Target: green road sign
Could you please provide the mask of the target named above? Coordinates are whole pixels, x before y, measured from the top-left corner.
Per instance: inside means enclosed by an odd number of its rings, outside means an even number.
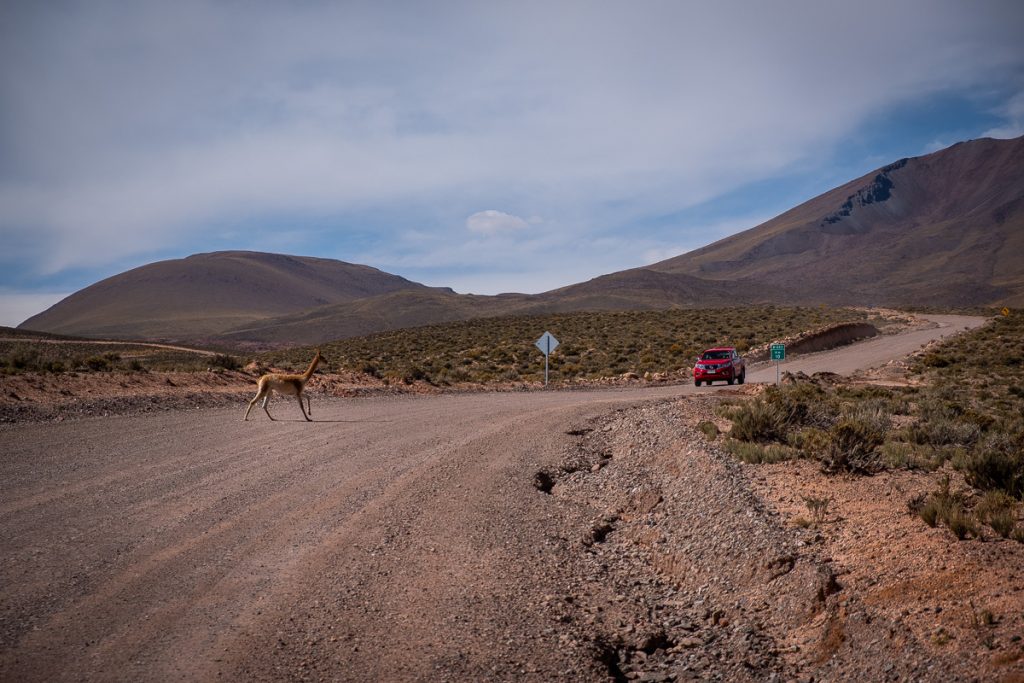
[[[781,361],[785,359],[785,346],[782,344],[772,344],[770,348],[771,354],[771,360]]]

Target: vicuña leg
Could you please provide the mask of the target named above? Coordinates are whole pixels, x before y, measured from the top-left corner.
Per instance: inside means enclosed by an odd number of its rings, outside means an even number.
[[[307,414],[303,402],[301,393],[297,397],[300,408],[300,410],[307,422],[312,420]]]
[[[270,398],[261,386],[256,395],[250,402],[248,406],[244,416],[243,421],[247,421],[249,414],[251,410],[261,398]]]
[[[269,400],[271,396],[271,391],[268,390],[264,399],[262,406],[269,419],[273,421],[275,420],[269,412],[268,407]]]

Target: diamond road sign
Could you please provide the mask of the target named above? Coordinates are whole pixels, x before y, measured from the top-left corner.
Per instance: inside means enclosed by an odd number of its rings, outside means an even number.
[[[544,380],[545,388],[548,384],[549,366],[548,367],[550,353],[551,354],[559,344],[558,340],[547,331],[534,343],[545,356],[545,373]]]
[[[548,332],[545,332],[535,343],[542,353],[547,356],[556,349],[559,344],[558,340]]]
[[[785,346],[782,344],[772,344],[770,348],[771,356],[771,360],[785,360]]]

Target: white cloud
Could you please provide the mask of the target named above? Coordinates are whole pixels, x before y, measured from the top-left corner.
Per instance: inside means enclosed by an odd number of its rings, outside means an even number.
[[[845,7],[808,0],[778,5],[766,3],[459,3],[432,5],[377,3],[232,4],[197,0],[185,3],[89,3],[69,12],[43,3],[15,3],[0,24],[0,92],[5,93],[0,145],[0,244],[19,243],[18,257],[40,273],[107,264],[156,250],[203,251],[220,224],[258,224],[268,216],[396,213],[392,226],[380,226],[383,246],[419,222],[441,225],[434,251],[417,253],[426,261],[446,252],[471,257],[487,251],[461,249],[467,232],[494,241],[503,235],[530,236],[535,213],[579,243],[610,231],[626,232],[644,218],[678,211],[820,157],[869,117],[892,105],[933,93],[1000,81],[1024,65],[1018,38],[1023,9],[1018,2],[991,2],[984,11],[958,1],[914,0],[899,3],[865,0],[852,15]],[[619,259],[644,260],[638,249],[686,245],[693,235],[636,239]],[[527,219],[480,206],[530,207]],[[335,252],[356,251],[339,227]]]
[[[1011,139],[1024,135],[1024,92],[1019,92],[1007,101],[1005,105],[996,112],[1005,119],[1003,124],[985,131],[981,136],[1002,139]]]
[[[934,139],[923,147],[921,154],[930,154],[948,147],[953,143],[940,139]]]
[[[529,227],[529,223],[520,217],[495,210],[485,210],[470,215],[466,220],[466,228],[472,232],[488,235],[524,230]]]

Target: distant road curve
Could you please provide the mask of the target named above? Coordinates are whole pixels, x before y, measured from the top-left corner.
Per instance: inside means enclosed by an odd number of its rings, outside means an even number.
[[[816,372],[832,372],[843,375],[880,366],[892,360],[904,358],[928,343],[970,329],[974,329],[984,324],[989,318],[974,316],[943,315],[919,315],[918,317],[931,321],[937,326],[926,329],[909,331],[901,334],[880,336],[834,350],[794,357],[780,363],[781,372],[803,372],[810,375]],[[773,364],[748,373],[747,382],[773,383],[776,378],[776,368]]]
[[[66,344],[115,345],[129,345],[187,352],[205,356],[216,356],[217,352],[188,347],[157,343],[133,341],[101,340],[74,340],[20,337],[0,337],[0,342],[27,342],[31,343]]]

